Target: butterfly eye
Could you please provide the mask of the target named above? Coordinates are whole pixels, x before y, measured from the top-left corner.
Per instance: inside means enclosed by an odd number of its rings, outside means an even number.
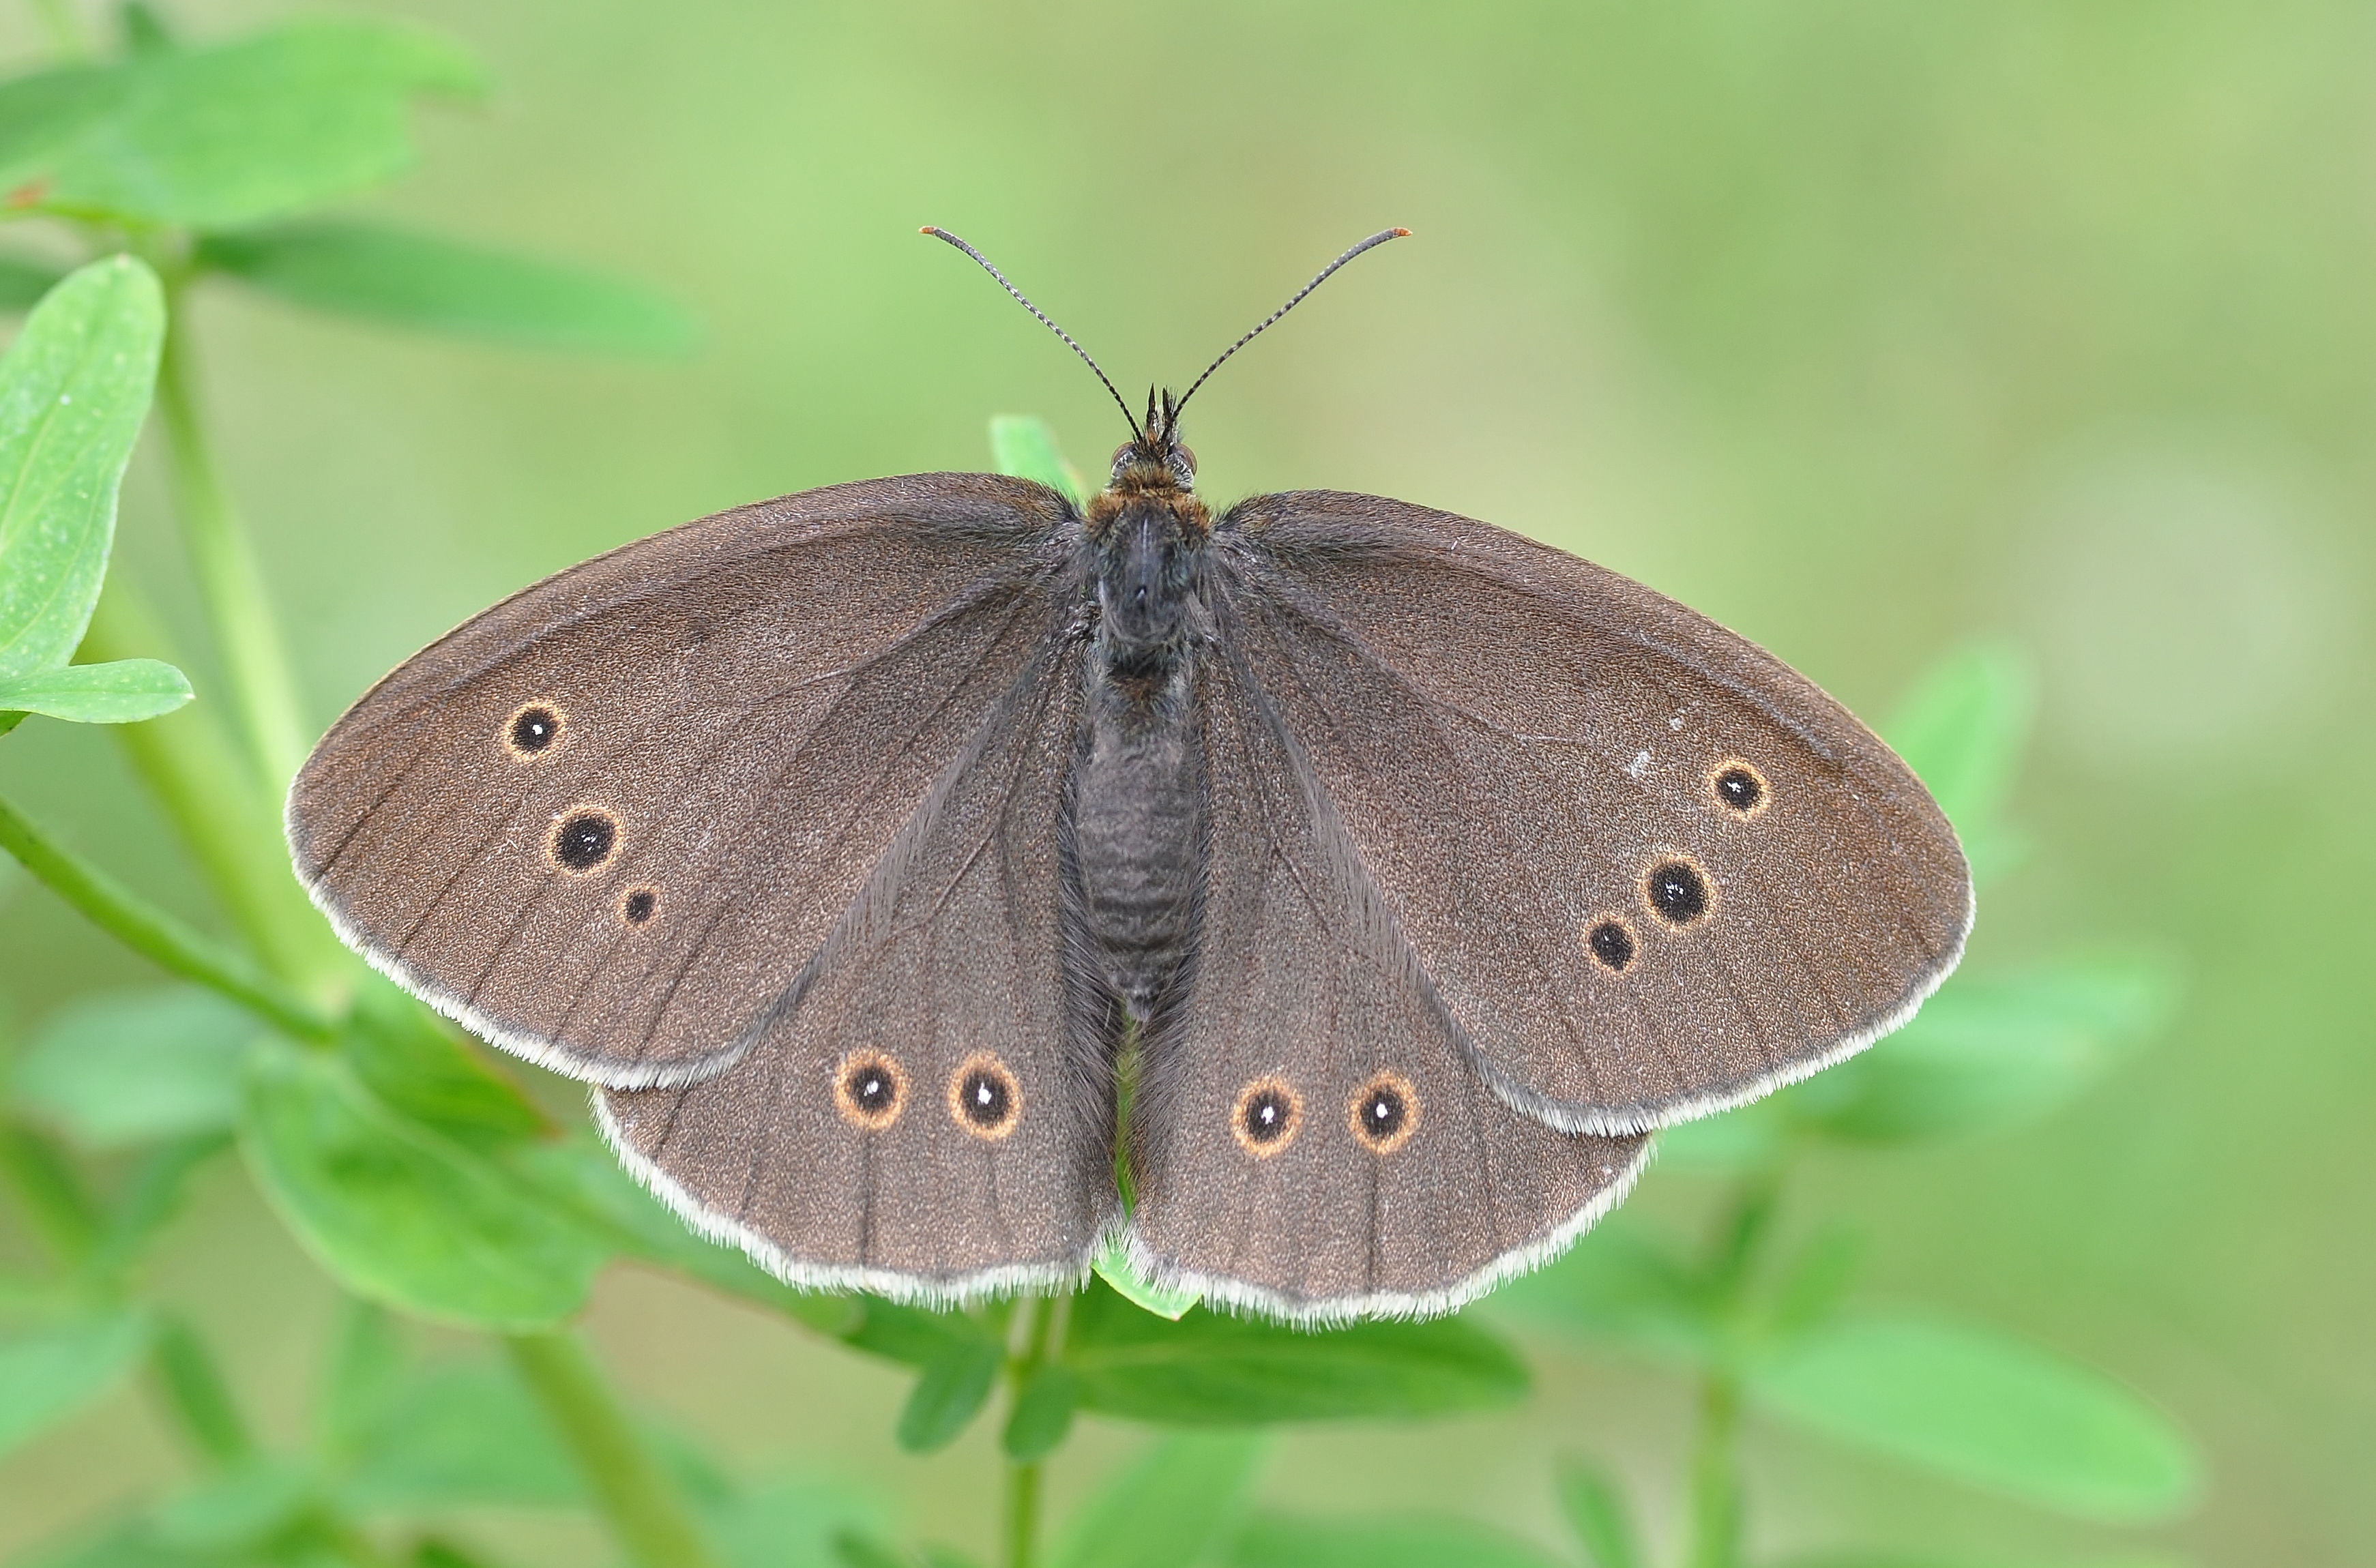
[[[1637,943],[1631,929],[1622,921],[1612,916],[1606,916],[1593,922],[1586,933],[1586,945],[1595,959],[1610,971],[1622,973],[1631,966],[1637,953]]]
[[[1392,1072],[1380,1072],[1357,1092],[1348,1108],[1348,1122],[1357,1139],[1374,1153],[1390,1154],[1400,1148],[1411,1137],[1419,1120],[1419,1099],[1409,1081]]]
[[[1719,804],[1744,817],[1752,817],[1763,812],[1770,802],[1771,792],[1765,778],[1752,766],[1736,757],[1719,765],[1709,779],[1710,790]]]
[[[952,1075],[947,1092],[951,1117],[966,1132],[988,1141],[1001,1140],[1013,1131],[1022,1108],[1022,1095],[1013,1074],[994,1053],[978,1052],[965,1060]]]
[[[1266,1158],[1282,1151],[1293,1141],[1301,1127],[1301,1109],[1300,1098],[1289,1084],[1275,1077],[1264,1077],[1248,1084],[1241,1091],[1231,1111],[1231,1134],[1242,1150],[1256,1158]]]
[[[503,734],[504,743],[514,755],[522,760],[529,760],[548,751],[559,742],[565,728],[565,720],[559,710],[547,703],[531,703],[517,710],[506,722]]]
[[[1679,857],[1659,861],[1644,875],[1642,894],[1658,918],[1669,926],[1681,927],[1693,923],[1706,914],[1713,901],[1712,891],[1704,873],[1692,861]]]
[[[598,807],[583,806],[573,809],[558,822],[548,842],[548,855],[560,869],[579,876],[596,870],[612,856],[620,837],[617,821],[609,812]]]
[[[640,927],[647,923],[659,910],[659,890],[648,886],[636,886],[627,890],[621,899],[620,911],[622,920],[631,927]]]
[[[864,1131],[879,1131],[891,1125],[904,1109],[907,1079],[891,1056],[876,1051],[861,1051],[845,1057],[838,1067],[835,1082],[836,1107],[842,1119]]]

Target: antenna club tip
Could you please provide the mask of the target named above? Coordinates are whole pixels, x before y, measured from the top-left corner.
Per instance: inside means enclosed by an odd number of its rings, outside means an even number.
[[[920,228],[919,232],[924,235],[935,235],[940,232],[936,226],[926,225]]]
[[[1409,237],[1413,232],[1407,228],[1395,228],[1390,232],[1396,237]]]

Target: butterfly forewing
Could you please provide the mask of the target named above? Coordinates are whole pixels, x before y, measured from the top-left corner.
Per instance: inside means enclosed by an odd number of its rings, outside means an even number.
[[[1216,530],[1248,659],[1479,1068],[1511,1102],[1571,1129],[1644,1129],[1758,1095],[1868,1041],[1903,1018],[1954,964],[1970,920],[1969,877],[1953,831],[1905,766],[1836,703],[1746,640],[1622,577],[1489,526],[1391,500],[1305,492],[1242,502]]]
[[[408,661],[354,706],[324,741],[291,788],[288,823],[300,876],[352,944],[432,1004],[503,1046],[600,1083],[682,1082],[734,1058],[753,1024],[809,961],[929,792],[1049,643],[1070,510],[1051,491],[987,475],[930,475],[829,488],[719,514],[628,546],[524,590]]]
[[[1158,1020],[1145,1040],[1129,1150],[1138,1190],[1132,1231],[1141,1260],[1158,1277],[1270,1313],[1310,1322],[1443,1312],[1561,1247],[1621,1196],[1638,1167],[1645,1139],[1564,1134],[1504,1105],[1474,1070],[1329,804],[1239,657],[1224,647],[1200,673],[1212,851],[1196,961],[1181,1011]]]
[[[1080,645],[1054,637],[933,789],[800,980],[769,1013],[750,1052],[729,1069],[684,1087],[600,1092],[605,1123],[623,1155],[698,1226],[738,1242],[785,1278],[933,1300],[1079,1276],[1116,1203],[1111,1159],[1111,1078],[1105,1043],[1063,1000],[1057,822],[1079,704]]]

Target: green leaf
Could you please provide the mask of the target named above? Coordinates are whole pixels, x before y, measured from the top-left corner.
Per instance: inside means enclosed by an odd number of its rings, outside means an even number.
[[[1588,1568],[1641,1568],[1645,1562],[1621,1490],[1602,1470],[1574,1458],[1562,1459],[1555,1472],[1555,1487],[1562,1512],[1585,1551]]]
[[[315,1418],[316,1444],[332,1455],[348,1455],[373,1431],[410,1380],[411,1357],[391,1314],[376,1304],[350,1299],[320,1382]]]
[[[119,483],[150,398],[164,325],[162,292],[153,273],[137,259],[118,255],[80,268],[51,291],[32,313],[0,364],[0,682],[12,682],[63,668],[82,639],[101,588],[112,543]]]
[[[347,1434],[348,1467],[335,1490],[342,1506],[366,1514],[412,1514],[476,1506],[574,1506],[585,1498],[581,1473],[557,1442],[547,1420],[515,1376],[497,1367],[462,1366],[413,1374],[382,1398]]]
[[[283,1459],[257,1456],[211,1476],[159,1508],[149,1526],[155,1542],[171,1549],[210,1555],[257,1548],[292,1525],[313,1502],[313,1479],[304,1469]]]
[[[0,85],[0,185],[25,206],[76,216],[151,224],[227,229],[255,222],[381,183],[412,161],[406,106],[419,93],[471,94],[481,86],[477,68],[455,45],[427,34],[374,22],[316,20],[290,24],[217,46],[142,53],[111,66],[52,72]]]
[[[173,666],[153,659],[137,659],[101,663],[67,665],[0,680],[0,712],[26,712],[70,721],[91,723],[126,723],[146,720],[174,710],[193,699],[194,693],[186,677]]]
[[[935,1452],[956,1439],[973,1420],[987,1400],[1004,1360],[1003,1349],[993,1339],[961,1341],[924,1365],[902,1409],[896,1430],[897,1442],[904,1451],[919,1454]]]
[[[1239,1532],[1225,1561],[1230,1568],[1565,1568],[1559,1559],[1532,1544],[1497,1529],[1455,1517],[1414,1515],[1340,1521],[1266,1514],[1257,1515]]]
[[[693,324],[676,304],[642,287],[576,267],[522,257],[358,220],[315,222],[207,236],[196,251],[197,263],[279,299],[308,307],[422,330],[553,350],[636,354],[675,354],[693,345]]]
[[[0,311],[22,311],[30,309],[65,275],[54,267],[21,257],[0,256]]]
[[[1705,1365],[1719,1356],[1725,1336],[1703,1286],[1691,1270],[1655,1241],[1622,1221],[1596,1230],[1564,1258],[1506,1287],[1493,1298],[1493,1311],[1597,1337],[1613,1339],[1692,1365]]]
[[[1099,1282],[1075,1300],[1062,1363],[1075,1380],[1081,1409],[1172,1425],[1236,1426],[1348,1418],[1408,1417],[1503,1406],[1523,1397],[1529,1384],[1524,1364],[1502,1339],[1472,1323],[1452,1318],[1425,1323],[1373,1323],[1314,1333],[1194,1309],[1175,1323],[1145,1313]]]
[[[2018,847],[2000,820],[2000,813],[2018,767],[2035,709],[2035,676],[2027,660],[2017,649],[1984,643],[1948,656],[1926,673],[1883,729],[1884,737],[1924,782],[1961,837],[1977,875],[1984,878],[2007,868],[2017,859]]]
[[[1064,1531],[1051,1560],[1053,1568],[1187,1568],[1230,1535],[1263,1453],[1260,1441],[1241,1435],[1182,1434],[1161,1438],[1097,1492]]]
[[[1768,1409],[1841,1440],[2037,1504],[2091,1517],[2131,1520],[2165,1516],[2183,1507],[2194,1491],[2198,1467],[2189,1443],[2168,1420],[2111,1380],[2033,1347],[1966,1327],[1910,1316],[1850,1319],[1779,1345],[1749,1368],[1749,1389]]]
[[[2097,956],[2065,961],[2000,979],[1956,979],[1944,987],[1904,1029],[1865,1054],[1776,1097],[1794,1123],[1833,1139],[1861,1144],[1890,1144],[2010,1125],[2044,1115],[2090,1087],[2166,1022],[2175,1005],[2178,986],[2167,965],[2140,957]]]
[[[1092,1265],[1095,1274],[1128,1301],[1146,1312],[1175,1322],[1202,1300],[1201,1293],[1166,1289],[1141,1276],[1133,1265],[1125,1248],[1110,1241],[1098,1253]]]
[[[762,1483],[712,1506],[705,1515],[706,1533],[730,1568],[826,1568],[849,1561],[839,1545],[845,1538],[879,1545],[880,1511],[870,1499],[845,1486],[832,1486],[806,1478],[787,1478]],[[913,1564],[894,1555],[907,1568]]]
[[[764,1272],[737,1249],[699,1237],[624,1171],[608,1150],[581,1137],[514,1145],[499,1151],[499,1163],[626,1253],[672,1269],[708,1285],[781,1312],[822,1332],[838,1336],[857,1330],[868,1312],[856,1297],[796,1290]]]
[[[99,1314],[30,1333],[0,1338],[0,1454],[6,1453],[107,1393],[133,1368],[148,1348],[152,1331],[148,1318],[135,1311],[122,1311]]]
[[[1002,1447],[1011,1459],[1027,1464],[1045,1457],[1059,1446],[1069,1432],[1080,1394],[1076,1381],[1069,1370],[1059,1363],[1039,1367],[1017,1392],[1002,1436]]]
[[[1001,414],[990,422],[990,436],[995,472],[1030,480],[1060,492],[1078,506],[1086,505],[1091,493],[1082,475],[1063,457],[1051,427],[1036,417]]]
[[[275,1046],[256,1052],[248,1075],[241,1136],[250,1167],[283,1219],[327,1271],[357,1295],[427,1317],[469,1326],[516,1330],[552,1326],[579,1309],[607,1253],[594,1233],[547,1202],[537,1189],[421,1124],[397,1115],[368,1094],[340,1061]]]
[[[108,1149],[232,1128],[238,1111],[244,1054],[262,1031],[250,1014],[210,992],[192,986],[98,996],[65,1007],[41,1028],[11,1073],[10,1096],[26,1112],[56,1127],[87,1149]]]
[[[350,1027],[339,1043],[357,1075],[382,1104],[480,1152],[548,1134],[551,1125],[512,1081],[455,1037],[432,1012],[375,974],[359,986]]]

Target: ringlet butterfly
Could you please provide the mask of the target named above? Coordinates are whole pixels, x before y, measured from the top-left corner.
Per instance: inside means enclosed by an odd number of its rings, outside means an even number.
[[[1746,1102],[1859,1050],[1903,1022],[1956,963],[1972,916],[1969,874],[1954,831],[1909,769],[1835,701],[1743,638],[1623,577],[1497,528],[1398,501],[1323,491],[1252,496],[1216,517],[1195,494],[1179,414],[1211,371],[1387,231],[1346,252],[1176,398],[1153,396],[1087,506],[1023,479],[947,472],[836,485],[719,513],[624,547],[519,592],[406,661],[337,722],[292,785],[287,826],[300,875],[347,941],[399,983],[499,1047],[594,1085],[595,1113],[624,1162],[690,1221],[793,1282],[941,1301],[1076,1279],[1114,1237],[1157,1283],[1297,1322],[1444,1312],[1560,1251],[1624,1194],[1656,1127]],[[1096,362],[963,240],[926,229],[970,255],[1090,364]]]

